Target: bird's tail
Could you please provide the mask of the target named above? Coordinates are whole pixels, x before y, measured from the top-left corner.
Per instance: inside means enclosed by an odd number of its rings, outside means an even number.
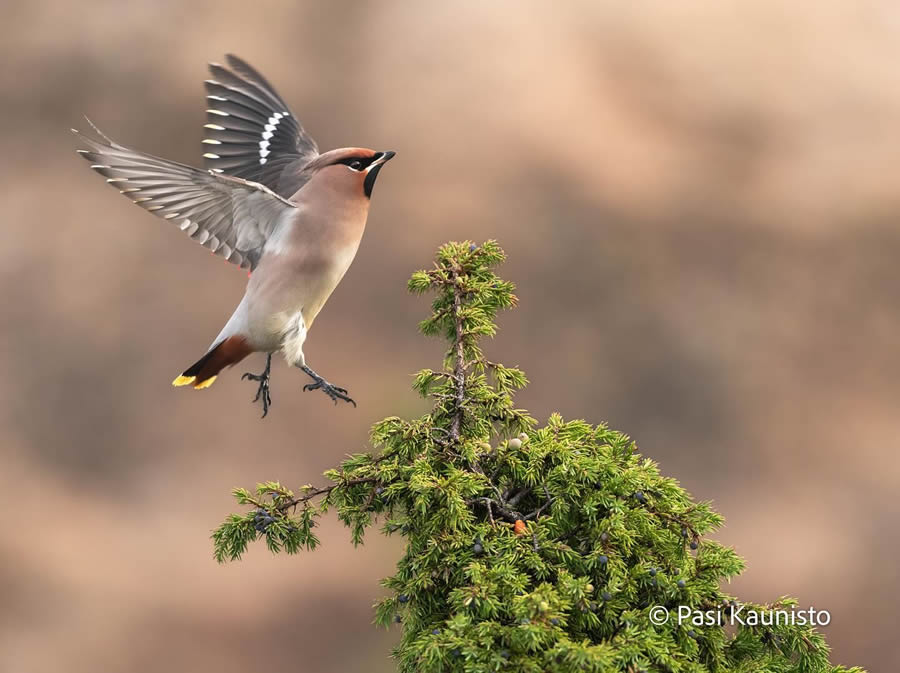
[[[231,336],[221,341],[214,346],[201,358],[187,369],[172,382],[173,386],[193,385],[194,389],[204,389],[213,384],[221,370],[227,366],[231,366],[239,362],[252,352],[246,340],[241,336]]]

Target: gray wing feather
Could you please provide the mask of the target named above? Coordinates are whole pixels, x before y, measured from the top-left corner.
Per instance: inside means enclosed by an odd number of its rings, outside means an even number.
[[[136,151],[116,143],[98,131],[104,141],[91,139],[73,130],[89,150],[79,150],[80,154],[91,163],[91,167],[134,203],[160,217],[172,221],[193,239],[216,254],[243,268],[255,269],[267,239],[283,219],[296,210],[296,206],[263,185],[240,178],[203,170]]]

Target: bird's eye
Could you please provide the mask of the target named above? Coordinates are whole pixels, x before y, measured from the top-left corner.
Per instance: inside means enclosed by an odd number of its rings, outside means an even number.
[[[362,167],[362,162],[359,160],[353,160],[349,165],[352,169],[356,170],[360,170]]]

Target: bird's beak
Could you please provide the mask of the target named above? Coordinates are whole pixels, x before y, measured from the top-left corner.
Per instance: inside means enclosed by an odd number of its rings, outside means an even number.
[[[385,151],[376,153],[373,160],[365,171],[364,188],[364,193],[367,198],[371,198],[371,196],[375,181],[380,171],[381,167],[395,155],[395,151]]]
[[[376,168],[381,166],[394,157],[396,153],[393,151],[385,151],[376,153],[376,157],[374,161],[368,167],[366,172],[369,172]]]

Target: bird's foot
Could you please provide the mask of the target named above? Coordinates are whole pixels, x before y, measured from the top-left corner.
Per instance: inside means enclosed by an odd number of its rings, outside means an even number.
[[[259,386],[255,397],[253,403],[262,400],[263,411],[262,418],[265,418],[272,403],[269,384],[270,378],[271,354],[268,354],[266,367],[262,373],[258,375],[247,372],[242,375],[241,380],[246,379],[259,382]]]
[[[339,399],[346,402],[351,403],[355,407],[357,406],[354,400],[347,395],[347,390],[343,388],[333,385],[307,366],[303,366],[300,368],[313,379],[314,383],[303,385],[303,391],[322,390],[336,404]]]

